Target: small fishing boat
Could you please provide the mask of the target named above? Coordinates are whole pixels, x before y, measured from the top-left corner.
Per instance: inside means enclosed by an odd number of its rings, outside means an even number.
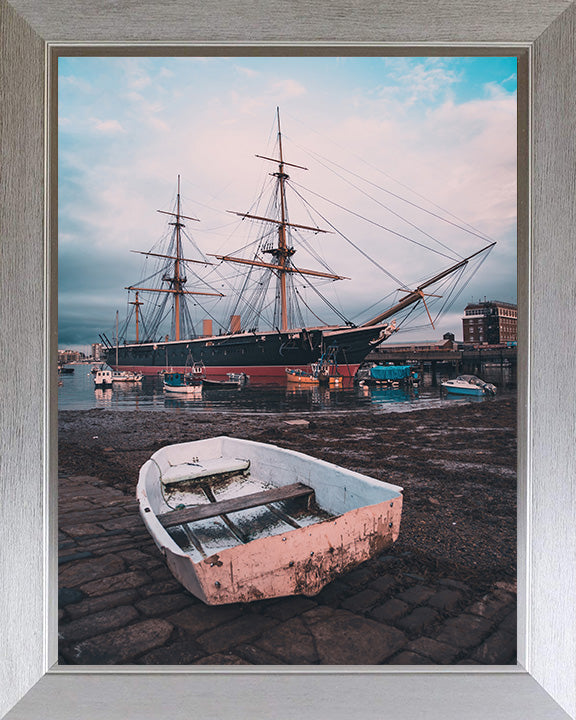
[[[310,372],[303,370],[286,368],[286,379],[289,384],[308,385],[319,385],[319,379]]]
[[[286,379],[288,384],[307,385],[327,385],[330,387],[341,387],[343,382],[342,377],[339,373],[336,358],[336,348],[332,346],[320,357],[319,362],[310,364],[310,370],[286,368]]]
[[[108,387],[112,387],[112,370],[104,368],[98,368],[94,376],[94,384],[96,388]]]
[[[297,452],[262,443],[222,436],[193,442],[167,446],[156,452],[140,469],[137,494],[142,519],[176,579],[193,594],[209,605],[243,602],[299,594],[314,596],[328,583],[391,545],[398,537],[402,506],[402,488]]]
[[[74,372],[74,368],[66,367],[61,365],[58,369],[58,373],[59,375],[66,374],[73,374]]]
[[[286,369],[286,380],[289,385],[308,386],[326,385],[330,387],[341,387],[343,381],[341,376],[337,375],[329,375],[328,373],[321,371],[316,374],[313,372],[308,372],[304,370],[296,369]]]
[[[496,394],[496,388],[492,383],[487,383],[476,376],[472,375],[461,375],[455,379],[442,382],[442,387],[446,389],[448,393],[458,394],[473,395],[477,396],[492,395]]]
[[[165,372],[163,376],[163,388],[165,392],[186,394],[189,393],[200,393],[202,389],[203,376],[201,368],[194,367],[191,372]]]
[[[286,382],[290,385],[327,385],[330,387],[342,387],[342,375],[328,375],[327,373],[321,372],[316,375],[314,373],[296,369],[294,371],[287,367],[286,374]]]
[[[202,383],[204,387],[219,389],[237,389],[246,385],[249,380],[249,376],[244,373],[227,373],[227,380],[220,380],[203,378]]]

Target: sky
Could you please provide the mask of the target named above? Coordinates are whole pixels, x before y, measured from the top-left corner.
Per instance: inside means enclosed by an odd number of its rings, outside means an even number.
[[[149,259],[132,251],[150,251],[167,232],[170,218],[156,211],[174,209],[178,174],[181,178],[182,212],[201,221],[187,223],[186,232],[194,243],[184,250],[190,258],[202,253],[228,254],[250,243],[260,226],[228,213],[266,210],[253,202],[278,166],[255,156],[277,157],[276,107],[280,107],[284,160],[308,169],[289,168],[290,221],[332,231],[325,234],[299,232],[303,245],[292,259],[298,267],[323,271],[323,259],[333,272],[351,279],[319,282],[319,289],[346,318],[360,324],[389,305],[389,292],[407,288],[494,241],[495,247],[434,330],[427,324],[423,307],[414,319],[414,330],[396,334],[395,342],[440,338],[447,331],[461,338],[464,305],[484,298],[516,303],[516,58],[336,57],[208,57],[152,58],[72,57],[59,59],[59,179],[58,184],[59,348],[82,348],[98,340],[100,331],[113,338],[117,310],[122,321],[131,306],[125,286],[137,284],[150,270]],[[204,299],[192,309],[198,327],[203,317],[230,317],[231,265],[204,266],[209,278],[188,280],[226,294],[222,300]],[[301,289],[301,296],[310,311],[309,324],[338,321],[312,289]],[[151,294],[139,298],[152,304]]]

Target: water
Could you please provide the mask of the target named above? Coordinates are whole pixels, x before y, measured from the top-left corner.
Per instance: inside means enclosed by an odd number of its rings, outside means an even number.
[[[116,383],[113,388],[95,389],[90,364],[68,365],[74,369],[74,374],[59,376],[58,405],[60,410],[84,410],[96,408],[119,410],[168,411],[178,408],[186,408],[198,412],[295,412],[300,413],[370,411],[380,412],[403,411],[443,407],[462,403],[491,401],[491,398],[447,395],[440,387],[440,376],[437,387],[432,386],[432,377],[425,373],[419,389],[351,386],[340,389],[330,389],[316,386],[306,388],[250,384],[240,389],[228,390],[203,388],[198,396],[170,397],[163,391],[161,376],[145,376],[140,383]],[[481,375],[483,379],[496,385],[499,395],[514,393],[516,388],[514,373],[511,368],[485,368]]]

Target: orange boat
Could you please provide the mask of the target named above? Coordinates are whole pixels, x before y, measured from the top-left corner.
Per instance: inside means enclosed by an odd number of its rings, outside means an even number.
[[[290,369],[286,368],[286,378],[288,383],[302,385],[319,385],[320,381],[319,378],[311,373],[298,369]]]
[[[331,387],[342,387],[342,376],[338,374],[338,368],[336,362],[336,347],[330,347],[321,357],[318,363],[311,364],[310,371],[298,369],[286,369],[286,374],[287,382],[291,384],[306,385],[327,385]]]

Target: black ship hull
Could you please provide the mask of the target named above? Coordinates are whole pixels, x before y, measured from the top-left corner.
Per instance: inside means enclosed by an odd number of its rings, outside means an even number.
[[[203,363],[206,377],[216,379],[224,378],[228,372],[244,372],[253,380],[284,381],[287,368],[306,368],[317,361],[331,348],[336,371],[343,376],[352,378],[368,353],[389,335],[387,323],[373,326],[354,328],[325,327],[284,332],[255,332],[231,334],[193,339],[150,343],[128,344],[106,348],[105,353],[106,362],[115,369],[128,369],[150,375],[169,369],[184,371],[195,363]]]

